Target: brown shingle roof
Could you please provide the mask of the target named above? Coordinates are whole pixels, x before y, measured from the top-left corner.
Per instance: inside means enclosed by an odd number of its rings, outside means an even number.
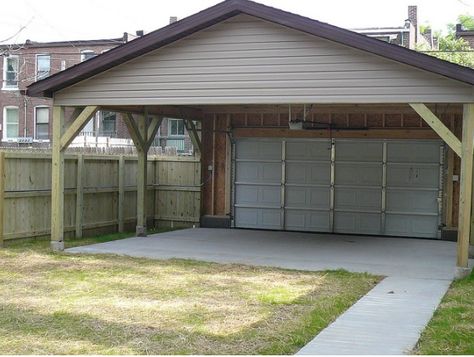
[[[53,93],[125,62],[171,43],[196,32],[239,14],[246,14],[316,36],[374,54],[389,59],[469,84],[474,84],[474,70],[399,46],[391,44],[351,31],[295,14],[247,0],[226,0],[216,5],[113,49],[101,55],[72,67],[64,71],[30,85],[27,90],[28,96],[41,96],[52,97]]]

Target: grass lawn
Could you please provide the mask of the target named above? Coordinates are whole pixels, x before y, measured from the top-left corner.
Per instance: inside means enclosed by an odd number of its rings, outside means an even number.
[[[474,272],[469,277],[454,282],[440,304],[432,319],[423,333],[418,345],[416,352],[419,354],[449,354],[474,355]]]
[[[364,274],[354,274],[343,271],[305,272],[234,265],[215,264],[183,260],[160,261],[107,255],[79,255],[57,254],[49,252],[49,241],[37,241],[25,243],[11,243],[6,249],[0,249],[0,354],[291,354],[295,352],[375,285],[380,278]],[[70,242],[68,246],[122,238],[128,235],[110,235],[101,237]]]

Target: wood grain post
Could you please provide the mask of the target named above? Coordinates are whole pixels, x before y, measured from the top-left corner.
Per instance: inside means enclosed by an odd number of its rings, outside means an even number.
[[[460,194],[459,203],[459,221],[457,245],[457,268],[458,266],[457,276],[460,277],[468,273],[468,255],[470,235],[471,223],[472,197],[473,166],[474,152],[473,148],[474,132],[474,104],[464,104],[463,113],[462,143],[461,160]]]
[[[145,144],[137,149],[138,158],[137,175],[137,217],[136,236],[147,236],[146,227],[146,200],[147,178],[147,153],[148,149]],[[141,138],[147,138],[147,116],[145,115],[140,117],[138,121],[138,133]],[[146,139],[142,141],[146,142]]]
[[[53,131],[52,138],[52,181],[51,204],[51,249],[54,251],[60,251],[64,250],[64,152],[61,148],[61,139],[64,129],[64,107],[54,106],[53,109],[53,116],[52,127]]]
[[[118,217],[118,232],[124,232],[124,207],[125,185],[125,162],[124,157],[122,154],[119,158],[118,177],[118,205],[117,209]]]
[[[4,152],[0,152],[0,248],[4,246],[4,215],[5,195],[5,154]]]
[[[84,189],[84,157],[82,154],[78,154],[77,159],[77,172],[76,193],[75,226],[75,234],[76,238],[83,238],[83,211]]]
[[[447,154],[447,170],[446,177],[445,194],[446,198],[445,207],[445,221],[447,228],[453,228],[453,186],[454,164],[454,157],[455,153],[450,149],[448,147]]]

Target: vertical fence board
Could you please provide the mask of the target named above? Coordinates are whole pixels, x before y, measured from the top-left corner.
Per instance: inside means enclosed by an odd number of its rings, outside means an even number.
[[[83,231],[99,229],[109,231],[123,231],[127,223],[134,224],[136,220],[136,196],[137,158],[132,156],[65,154],[65,176],[64,223],[65,231],[78,236],[84,235]],[[0,243],[3,235],[5,240],[49,235],[51,219],[51,154],[45,153],[8,152],[0,152],[0,218],[4,211],[3,227],[0,231]],[[200,161],[194,158],[168,157],[158,156],[149,158],[148,168],[147,209],[148,220],[152,219],[159,225],[163,222],[177,222],[191,225],[199,223],[200,213]],[[2,167],[1,160],[2,154],[4,158],[3,167],[5,175],[1,174]],[[2,178],[3,176],[4,194],[2,199]]]

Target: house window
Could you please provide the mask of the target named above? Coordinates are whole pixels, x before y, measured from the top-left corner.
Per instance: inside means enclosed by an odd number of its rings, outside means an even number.
[[[10,139],[15,139],[18,137],[19,129],[19,111],[18,107],[4,107],[3,134],[3,140]]]
[[[35,110],[35,139],[46,140],[50,139],[49,138],[49,118],[50,114],[49,107],[36,107]]]
[[[100,129],[101,135],[108,136],[115,136],[116,128],[116,113],[112,112],[103,111],[102,114]]]
[[[81,62],[85,61],[97,56],[97,55],[94,51],[90,50],[85,50],[81,51]]]
[[[46,55],[42,54],[44,55],[37,55],[36,58],[36,80],[40,80],[45,78],[49,76],[50,75],[51,65],[51,57],[50,55]]]
[[[62,71],[66,69],[66,60],[61,60],[60,69]]]
[[[4,63],[3,86],[4,89],[18,89],[18,78],[19,64],[19,60],[18,56],[11,55],[4,57]]]
[[[169,124],[168,123],[169,127],[168,134],[170,136],[184,136],[184,124],[183,120],[179,119],[170,119],[168,120]]]

